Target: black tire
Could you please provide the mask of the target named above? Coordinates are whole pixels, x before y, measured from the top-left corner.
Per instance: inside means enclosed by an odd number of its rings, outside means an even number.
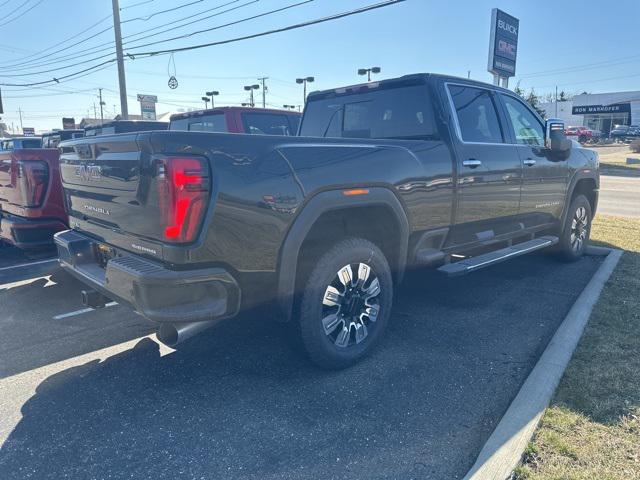
[[[592,213],[591,206],[587,198],[583,195],[577,195],[572,201],[568,210],[565,222],[560,233],[560,238],[557,250],[558,255],[562,260],[571,262],[577,260],[583,256],[589,240],[592,220]]]
[[[393,282],[389,264],[380,249],[374,244],[364,239],[350,238],[340,242],[318,258],[305,282],[296,309],[296,319],[304,351],[315,364],[325,369],[342,369],[354,364],[370,353],[378,342],[388,322],[392,305],[393,291]],[[350,271],[352,281],[344,283],[344,275],[349,276]],[[374,296],[367,297],[376,291],[376,279],[380,292]]]

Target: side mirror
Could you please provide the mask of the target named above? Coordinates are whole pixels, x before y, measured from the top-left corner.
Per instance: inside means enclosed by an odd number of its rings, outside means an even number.
[[[545,134],[545,145],[551,152],[559,155],[568,157],[570,151],[572,147],[572,141],[566,137],[564,132],[565,126],[563,121],[559,119],[549,119],[546,121]]]

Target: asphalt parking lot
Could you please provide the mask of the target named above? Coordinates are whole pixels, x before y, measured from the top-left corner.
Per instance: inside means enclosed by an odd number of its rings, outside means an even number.
[[[43,278],[24,278],[0,287],[0,470],[3,479],[56,478],[377,479],[454,479],[463,477],[569,309],[602,261],[600,257],[587,257],[574,264],[562,264],[542,253],[501,264],[465,277],[445,280],[429,272],[411,274],[399,293],[385,341],[372,357],[342,373],[316,370],[289,345],[287,329],[255,316],[233,319],[193,339],[174,353],[144,336],[152,332],[145,320],[123,307],[113,306],[99,311],[79,312],[79,283],[61,271]]]

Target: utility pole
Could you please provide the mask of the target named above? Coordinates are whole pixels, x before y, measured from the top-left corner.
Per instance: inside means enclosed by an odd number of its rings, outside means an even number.
[[[558,118],[558,88],[556,85],[555,90],[555,118]]]
[[[121,113],[122,119],[127,120],[128,118],[128,112],[127,97],[125,76],[123,55],[121,30],[119,10],[119,0],[112,0],[113,15],[116,51],[119,82],[119,88],[121,107]]]
[[[270,77],[261,77],[257,79],[261,82],[262,86],[262,103],[263,108],[266,108],[266,99],[267,87],[265,82]]]
[[[95,120],[97,117],[97,111],[95,101],[93,102],[94,118]]]
[[[19,111],[20,127],[22,131],[23,128],[23,124],[21,108],[19,107],[18,113]]]
[[[102,95],[102,88],[99,88],[99,95],[100,113],[101,123],[103,123],[104,122],[103,107],[105,104],[105,102],[103,102]]]

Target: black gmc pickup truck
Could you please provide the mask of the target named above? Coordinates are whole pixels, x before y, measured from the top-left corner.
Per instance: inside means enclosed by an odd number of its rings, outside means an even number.
[[[394,291],[407,268],[430,266],[447,275],[463,274],[535,250],[551,247],[563,258],[574,261],[583,254],[598,201],[599,165],[598,155],[565,138],[562,121],[541,119],[512,91],[469,80],[430,74],[415,75],[310,94],[297,137],[171,131],[124,134],[63,142],[60,169],[72,229],[55,235],[61,264],[89,287],[83,294],[85,305],[99,308],[109,298],[128,305],[158,324],[158,338],[170,346],[237,312],[267,306],[277,307],[281,320],[293,323],[311,360],[327,368],[347,367],[368,353],[379,340],[389,320]]]

